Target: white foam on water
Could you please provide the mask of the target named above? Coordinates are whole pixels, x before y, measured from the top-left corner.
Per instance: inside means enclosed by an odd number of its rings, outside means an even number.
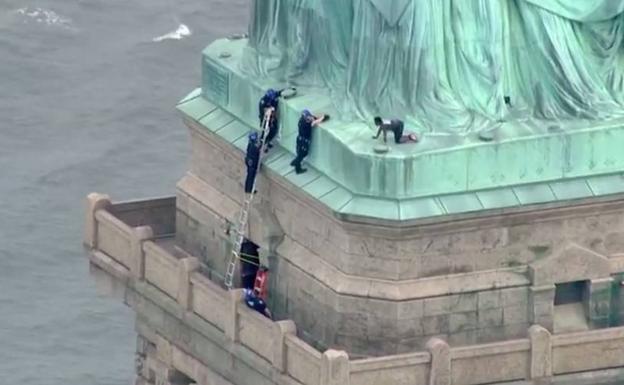
[[[30,19],[38,23],[45,24],[51,26],[57,26],[70,27],[72,22],[71,19],[62,16],[53,11],[37,7],[38,8],[31,8],[26,7],[16,10],[15,13],[29,19]],[[23,22],[27,22],[26,18]]]
[[[166,40],[180,40],[192,34],[191,30],[184,24],[180,24],[176,30],[168,33],[161,36],[156,37],[151,40],[154,42],[160,42]]]

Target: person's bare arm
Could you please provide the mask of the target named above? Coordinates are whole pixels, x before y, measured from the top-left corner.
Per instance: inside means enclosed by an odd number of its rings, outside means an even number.
[[[315,120],[311,123],[312,127],[316,127],[319,124],[324,121],[325,117],[325,115],[321,115],[320,117],[315,117]]]
[[[380,125],[378,129],[377,133],[374,137],[373,135],[373,139],[377,139],[381,133],[382,131],[382,126]],[[385,131],[384,134],[385,136]]]

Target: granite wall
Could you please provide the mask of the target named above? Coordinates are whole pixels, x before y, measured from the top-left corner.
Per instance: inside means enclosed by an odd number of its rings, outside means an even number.
[[[621,236],[624,232],[624,199],[615,199],[574,202],[566,206],[540,206],[506,212],[482,213],[415,223],[390,223],[363,218],[345,222],[336,217],[324,206],[267,169],[260,177],[259,191],[248,229],[251,239],[263,247],[271,269],[271,306],[278,316],[295,320],[302,338],[321,347],[337,347],[361,355],[377,355],[409,351],[421,347],[430,337],[441,337],[457,345],[521,337],[532,321],[553,330],[554,283],[576,280],[607,279],[611,274],[624,271]],[[241,152],[192,121],[187,121],[191,132],[192,153],[190,170],[177,186],[177,242],[186,251],[199,257],[213,273],[212,277],[218,282],[225,269],[232,239],[226,230],[234,223],[243,197],[242,186],[244,171]],[[558,280],[549,279],[549,270],[540,266],[562,258],[585,258],[590,254],[598,260],[600,268],[592,268],[593,264],[583,264],[587,271],[573,271]],[[587,306],[588,317],[594,326],[608,325],[617,307],[610,305],[594,312]],[[580,257],[569,249],[582,250]]]

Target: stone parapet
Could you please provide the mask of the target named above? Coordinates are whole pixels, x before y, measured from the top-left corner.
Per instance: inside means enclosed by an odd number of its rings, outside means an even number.
[[[454,348],[441,339],[431,339],[427,345],[430,351],[363,359],[352,359],[344,352],[333,350],[319,352],[297,337],[295,325],[289,321],[274,322],[263,317],[244,306],[240,306],[240,291],[228,292],[202,277],[196,270],[196,261],[187,257],[181,259],[161,248],[153,240],[142,240],[146,268],[144,278],[131,268],[136,254],[130,252],[134,228],[123,228],[115,217],[104,211],[95,214],[98,224],[109,231],[106,236],[97,238],[92,258],[93,263],[112,274],[125,265],[128,273],[128,287],[135,293],[129,302],[136,310],[146,329],[139,328],[140,334],[154,345],[143,344],[140,350],[144,357],[148,384],[153,379],[162,383],[192,379],[201,383],[230,383],[239,385],[299,383],[305,385],[334,385],[338,384],[367,385],[386,383],[411,385],[426,382],[437,385],[458,384],[467,385],[522,380],[542,380],[551,376],[624,366],[624,328],[612,328],[569,334],[553,335],[536,325],[529,330],[529,338]],[[208,341],[230,353],[215,356],[214,361],[203,356],[206,352],[204,345],[194,341],[198,332]],[[252,376],[248,380],[229,368],[234,364],[218,363],[228,357],[257,372],[257,378]],[[507,301],[504,294],[474,298],[475,305],[489,310],[498,301]],[[423,310],[433,312],[444,304],[432,304]]]

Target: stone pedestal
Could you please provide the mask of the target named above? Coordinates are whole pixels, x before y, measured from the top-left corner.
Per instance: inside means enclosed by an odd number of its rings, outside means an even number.
[[[585,307],[585,312],[589,319],[593,327],[605,327],[609,326],[609,319],[611,311],[611,304],[612,288],[614,279],[610,277],[608,278],[590,280],[587,285],[586,296],[584,303]]]
[[[533,287],[530,288],[530,307],[531,323],[539,325],[552,332],[554,325],[554,307],[555,285],[543,285],[545,286]]]
[[[529,379],[536,380],[543,380],[552,376],[552,344],[550,332],[543,327],[538,325],[533,325],[529,330],[529,336],[531,344],[531,359]]]
[[[349,385],[350,380],[349,377],[349,357],[347,353],[343,351],[332,350],[330,349],[323,353],[321,361],[321,376],[320,383],[323,385]]]
[[[429,385],[450,385],[452,381],[450,347],[445,341],[437,338],[432,338],[427,343],[427,348],[431,355],[431,364],[429,381]]]

